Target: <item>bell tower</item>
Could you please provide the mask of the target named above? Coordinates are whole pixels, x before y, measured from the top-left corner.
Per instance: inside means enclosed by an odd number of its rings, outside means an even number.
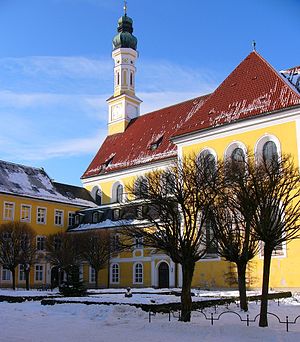
[[[108,128],[108,135],[124,132],[130,120],[140,115],[140,103],[142,102],[135,94],[135,79],[136,69],[135,64],[138,57],[137,46],[137,39],[133,34],[133,20],[127,16],[127,6],[125,0],[124,14],[118,21],[118,32],[113,41],[113,46],[112,57],[114,60],[114,95],[107,100],[109,109]]]

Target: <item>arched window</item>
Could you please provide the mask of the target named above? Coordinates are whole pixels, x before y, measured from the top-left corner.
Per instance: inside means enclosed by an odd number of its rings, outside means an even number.
[[[134,265],[134,283],[138,284],[142,284],[143,282],[143,265],[140,263],[138,263]]]
[[[119,184],[116,189],[116,200],[118,203],[122,203],[124,198],[124,189],[122,184]]]
[[[163,194],[167,196],[172,194],[173,192],[174,194],[174,189],[176,189],[176,182],[175,175],[168,171],[167,171],[163,173],[161,177],[162,181],[163,190]]]
[[[97,205],[101,205],[102,203],[102,193],[101,188],[100,190],[98,186],[96,186],[92,189],[91,194]]]
[[[198,158],[198,164],[205,172],[206,173],[212,174],[215,172],[216,168],[216,159],[214,155],[208,150],[205,150],[201,152]]]
[[[263,158],[266,163],[278,163],[278,153],[276,144],[272,141],[267,141],[263,146],[262,153],[263,151]]]
[[[127,84],[127,72],[125,69],[123,72],[123,79],[122,84],[126,86]]]
[[[95,200],[97,205],[101,205],[102,203],[102,191],[99,189],[98,188],[95,194]]]
[[[234,149],[231,155],[231,158],[232,162],[238,162],[236,163],[245,162],[245,155],[243,149],[239,147],[238,147]]]
[[[120,85],[120,74],[118,71],[117,76],[117,85]]]
[[[119,283],[120,279],[119,265],[117,264],[112,264],[111,269],[111,283],[115,283],[113,284]]]
[[[133,74],[131,71],[130,76],[130,85],[133,86]]]
[[[148,183],[146,178],[144,177],[137,177],[139,178],[135,181],[134,190],[134,194],[136,199],[143,198],[145,198],[147,194],[148,190]]]

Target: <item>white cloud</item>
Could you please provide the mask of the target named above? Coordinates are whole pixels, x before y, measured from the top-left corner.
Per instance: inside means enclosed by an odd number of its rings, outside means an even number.
[[[112,68],[112,61],[107,58],[89,58],[85,57],[51,56],[28,56],[30,57],[10,58],[0,58],[0,66],[2,70],[14,73],[20,72],[22,75],[27,77],[39,75],[39,77],[61,77],[84,78],[107,78]]]
[[[0,76],[0,118],[0,128],[1,132],[0,145],[0,154],[10,160],[21,160],[32,161],[84,155],[95,153],[106,135],[107,111],[106,100],[113,91],[113,76],[112,61],[108,58],[62,57],[37,56],[21,58],[0,58],[0,67],[3,72]],[[137,84],[138,96],[143,100],[142,113],[146,113],[156,109],[171,105],[212,91],[217,83],[213,74],[207,71],[188,68],[166,61],[139,60],[138,65]],[[9,80],[15,81],[8,84]]]

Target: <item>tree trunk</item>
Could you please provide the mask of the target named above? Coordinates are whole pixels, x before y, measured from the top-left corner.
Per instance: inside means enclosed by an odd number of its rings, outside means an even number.
[[[16,275],[15,268],[13,268],[11,269],[12,277],[12,286],[13,290],[16,290]]]
[[[189,322],[191,318],[192,303],[191,292],[191,285],[194,271],[195,263],[193,262],[188,262],[182,265],[183,280],[182,284],[181,305],[181,321],[185,322]]]
[[[269,286],[270,268],[271,262],[272,252],[265,244],[264,250],[264,254],[263,273],[263,282],[262,286],[261,303],[260,315],[259,326],[262,327],[267,327],[268,325],[267,313],[268,305],[268,294]]]
[[[179,287],[178,286],[178,263],[175,263],[174,267],[175,265],[175,288]]]
[[[110,260],[108,260],[107,265],[107,288],[110,288]]]
[[[25,274],[26,288],[27,292],[30,288],[29,283],[30,270],[31,269],[27,270],[26,269]]]
[[[237,264],[238,278],[238,282],[240,301],[240,306],[241,310],[246,311],[248,311],[248,305],[246,291],[246,264]]]
[[[99,270],[96,270],[95,268],[95,288],[98,289],[98,280]]]

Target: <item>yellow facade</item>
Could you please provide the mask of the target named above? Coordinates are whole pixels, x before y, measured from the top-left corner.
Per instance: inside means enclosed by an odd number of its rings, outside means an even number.
[[[69,204],[25,197],[7,194],[0,194],[0,224],[12,221],[22,221],[28,223],[33,228],[37,235],[37,237],[46,237],[51,234],[66,231],[68,227],[69,213],[74,213],[83,207],[76,206]],[[51,280],[51,265],[47,263],[44,257],[42,257],[39,264],[32,266],[30,273],[30,283],[31,287],[44,287],[45,285],[50,286]],[[11,287],[11,275],[9,280],[5,280],[5,273],[3,276],[3,270],[0,266],[0,287]],[[37,216],[38,208],[46,209],[45,223],[38,223]],[[22,206],[27,206],[31,208],[30,212],[30,216],[28,220],[22,220],[21,211]],[[5,218],[5,203],[13,204],[13,216],[9,218]],[[19,267],[16,270],[16,287],[25,287],[25,280],[20,280]],[[63,217],[62,224],[55,224],[55,210],[63,212]],[[41,280],[37,280],[36,273],[37,273],[36,266],[41,266],[40,272]],[[39,251],[39,256],[45,256],[45,251]]]
[[[209,149],[214,151],[218,159],[224,159],[228,146],[239,143],[245,146],[249,154],[256,152],[259,141],[265,137],[274,137],[280,144],[279,148],[281,153],[292,153],[296,166],[298,162],[297,129],[297,124],[295,120],[291,120],[287,122],[278,122],[275,120],[263,126],[256,125],[238,128],[230,132],[217,134],[213,134],[208,138],[204,138],[198,137],[186,144],[182,143],[179,149],[181,149],[180,155],[185,156],[199,154],[202,150]],[[298,288],[300,276],[298,269],[299,259],[300,241],[296,240],[285,246],[283,255],[279,256],[274,256],[272,260],[270,284],[270,288]],[[111,261],[118,263],[120,268],[120,282],[116,284],[109,283],[113,287],[139,286],[133,282],[133,264],[138,261],[143,263],[144,271],[144,277],[143,286],[157,286],[157,279],[153,282],[153,278],[157,277],[157,265],[160,260],[164,259],[168,264],[171,272],[172,264],[168,257],[162,255],[161,258],[151,259],[151,253],[144,251],[143,255],[138,257],[132,253],[123,253]],[[193,282],[193,287],[210,288],[224,288],[234,286],[228,279],[230,272],[234,274],[234,267],[227,262],[217,257],[210,259],[205,259],[198,262],[196,266]],[[114,195],[114,190],[115,184],[121,184],[126,188],[126,184],[132,184],[138,175],[142,174],[142,169],[137,172],[125,173],[119,172],[110,176],[88,181],[84,185],[88,191],[92,191],[95,186],[100,188],[102,192],[103,205],[108,205],[116,202]],[[259,254],[250,264],[247,276],[249,287],[254,288],[261,287],[263,259]],[[177,281],[172,282],[180,285],[180,274]],[[106,283],[102,281],[101,286]],[[105,280],[108,276],[106,272]],[[155,277],[152,272],[156,273]]]

